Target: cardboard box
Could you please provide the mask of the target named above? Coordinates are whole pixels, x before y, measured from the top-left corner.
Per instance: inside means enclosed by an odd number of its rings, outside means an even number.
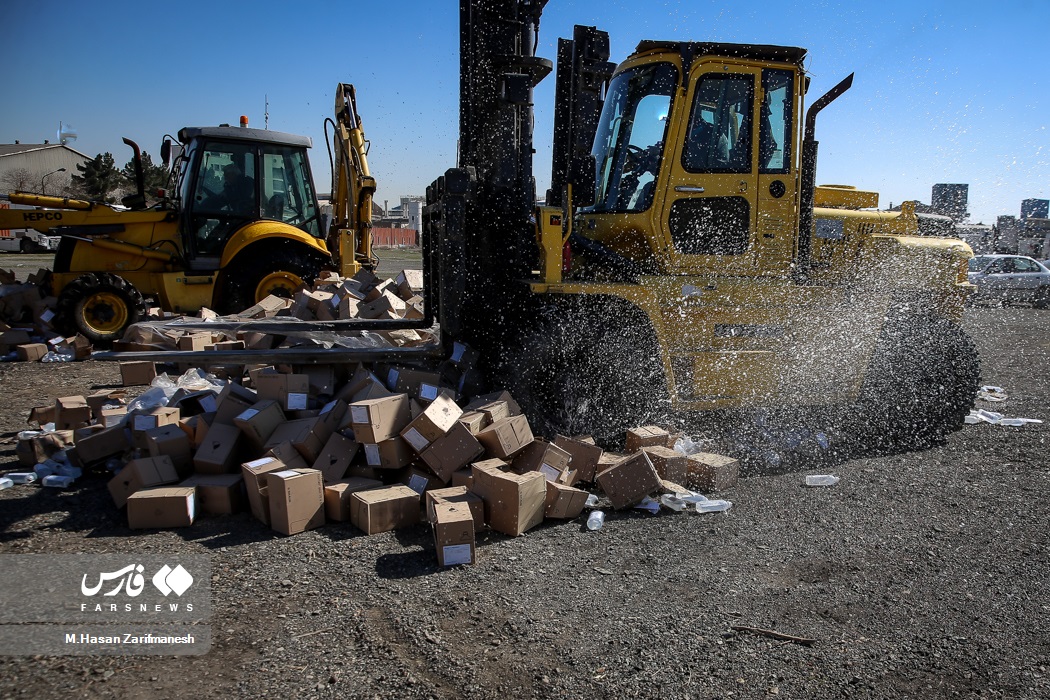
[[[478,411],[466,411],[459,417],[459,422],[467,428],[472,435],[475,435],[484,428],[491,424],[487,415]]]
[[[127,393],[124,389],[114,390],[107,389],[98,391],[86,397],[86,400],[92,411],[92,415],[97,419],[100,417],[102,409],[106,406],[124,406]]]
[[[202,332],[200,333],[189,333],[178,338],[177,345],[177,349],[188,351],[203,351],[207,346],[212,344],[212,338],[210,333]]]
[[[121,362],[119,365],[123,386],[139,386],[148,385],[157,377],[155,365],[152,361],[134,361],[132,362]]]
[[[585,506],[587,498],[589,494],[585,491],[554,482],[548,481],[545,505],[545,517],[557,519],[572,519],[578,517]]]
[[[491,457],[507,460],[511,458],[527,446],[534,438],[525,416],[517,415],[497,421],[480,431],[476,436]]]
[[[475,463],[473,470],[473,480],[472,491],[482,498],[485,504],[486,523],[493,529],[511,536],[517,536],[541,523],[544,516],[547,480],[540,472],[530,472],[526,474],[507,473],[494,468],[479,468],[482,463]]]
[[[687,476],[684,484],[690,489],[704,493],[708,493],[726,490],[732,487],[736,484],[739,474],[739,465],[738,460],[718,454],[700,452],[687,457]]]
[[[16,455],[20,466],[32,467],[59,451],[72,447],[74,440],[74,431],[53,431],[32,436],[19,438],[16,447]]]
[[[507,403],[510,416],[521,415],[522,411],[520,407],[509,392],[505,391],[498,391],[487,394],[478,396],[469,403],[464,410],[474,410],[481,406],[495,402],[502,401]]]
[[[463,410],[449,397],[442,395],[433,401],[401,431],[401,437],[412,446],[415,451],[420,453],[427,449],[433,442],[443,437],[458,424],[458,419]]]
[[[350,520],[351,516],[350,506],[352,495],[358,492],[383,487],[382,481],[368,478],[354,477],[326,485],[324,489],[325,512],[328,520],[342,522]]]
[[[141,490],[129,496],[127,502],[128,525],[132,529],[182,527],[192,525],[196,516],[197,508],[195,487],[161,487]]]
[[[321,473],[313,468],[303,470],[285,470],[266,473],[271,528],[285,535],[295,534],[324,525],[324,493]]]
[[[287,374],[275,372],[263,372],[255,377],[255,387],[260,399],[271,399],[277,401],[284,410],[302,410],[307,408],[310,388],[310,378],[304,374]]]
[[[28,419],[29,422],[37,422],[38,425],[42,426],[48,423],[53,423],[55,415],[55,405],[51,404],[52,405],[35,407],[31,409]]]
[[[466,487],[468,490],[472,488],[473,484],[473,469],[470,467],[466,467],[453,473],[450,483],[450,487]]]
[[[150,455],[155,458],[165,456],[170,458],[181,478],[185,478],[192,471],[194,447],[190,438],[179,425],[165,425],[145,432],[145,441]]]
[[[394,279],[399,296],[406,301],[423,289],[423,271],[414,269],[412,270],[402,270]]]
[[[162,406],[143,411],[137,411],[128,416],[128,425],[132,431],[133,446],[143,449],[148,449],[145,434],[149,430],[168,425],[177,425],[181,417],[179,409]]]
[[[300,469],[311,468],[312,463],[308,463],[303,456],[290,442],[285,441],[277,444],[270,443],[264,456],[273,457],[282,461],[289,469]]]
[[[331,430],[321,416],[312,418],[304,418],[286,422],[277,427],[271,435],[264,447],[270,449],[282,442],[290,442],[293,446],[303,457],[307,464],[314,464],[331,434]]]
[[[117,508],[122,508],[132,494],[143,489],[168,484],[173,484],[179,481],[179,475],[170,457],[166,456],[142,458],[129,461],[108,483],[107,487]]]
[[[218,397],[218,405],[214,422],[233,426],[235,417],[258,402],[259,398],[255,392],[231,381],[224,386]]]
[[[396,394],[389,396],[359,401],[350,404],[351,426],[358,443],[378,443],[398,436],[411,420],[409,398],[407,394]]]
[[[218,402],[218,394],[212,390],[205,390],[194,392],[186,392],[178,389],[166,406],[179,409],[182,417],[187,417],[204,413],[213,413],[217,410]]]
[[[285,415],[279,403],[272,399],[263,399],[244,411],[234,418],[234,423],[250,443],[257,448],[262,449],[274,432],[285,420]]]
[[[431,473],[411,466],[402,477],[402,482],[422,497],[426,491],[437,488],[441,488],[445,485],[438,477]]]
[[[196,472],[202,474],[220,474],[236,472],[239,461],[242,434],[239,429],[231,425],[216,423],[209,429],[206,439],[197,449],[193,458],[193,464]]]
[[[483,455],[485,449],[465,425],[458,421],[448,433],[434,441],[424,450],[419,454],[422,461],[439,477],[446,483],[450,481],[454,473]]]
[[[127,406],[121,406],[117,407],[106,407],[101,409],[99,413],[98,420],[102,426],[108,428],[123,425],[127,418]]]
[[[233,514],[244,510],[245,496],[245,488],[243,479],[241,474],[222,474],[220,475],[193,475],[178,485],[185,487],[192,487],[196,488],[199,513],[206,515],[222,515]]]
[[[652,446],[666,446],[669,435],[667,431],[657,426],[644,426],[626,430],[626,451],[629,453],[637,451],[643,447]]]
[[[474,526],[475,532],[484,527],[484,501],[476,494],[471,492],[467,486],[458,486],[430,490],[425,493],[424,498],[426,506],[426,516],[428,522],[433,523],[435,519],[434,506],[439,503],[465,504],[469,509],[474,520]]]
[[[603,452],[602,448],[597,446],[592,442],[588,443],[577,438],[573,438],[557,435],[554,442],[555,445],[568,452],[571,458],[570,467],[575,473],[574,483],[593,483],[596,475],[598,464]]]
[[[85,426],[91,422],[91,409],[84,396],[68,396],[55,399],[55,428],[61,430],[70,430]]]
[[[415,460],[416,456],[408,444],[399,437],[395,437],[376,444],[364,444],[363,449],[365,454],[366,462],[369,466],[381,469],[400,469],[409,465]]]
[[[270,516],[268,494],[265,475],[272,472],[288,470],[287,464],[274,457],[265,457],[241,464],[241,473],[249,506],[254,517],[266,524],[270,525]]]
[[[541,439],[535,439],[516,455],[511,465],[513,469],[519,473],[534,471],[540,472],[550,481],[567,484],[572,479],[569,471],[571,456],[567,451],[553,444]]]
[[[680,453],[662,446],[643,447],[642,451],[646,453],[659,477],[683,485],[687,483],[688,461],[686,455]]]
[[[132,447],[130,436],[123,426],[115,426],[95,433],[81,439],[76,443],[78,459],[82,466],[90,466],[112,457],[121,455]]]
[[[318,415],[322,417],[332,432],[341,432],[345,430],[352,433],[349,408],[348,404],[341,400],[337,399],[333,399],[321,408]]]
[[[387,387],[396,393],[405,393],[414,398],[422,398],[429,401],[436,397],[437,393],[433,391],[433,387],[439,387],[441,382],[440,374],[436,372],[417,370],[399,367],[391,367],[387,374]],[[431,387],[428,391],[428,398],[423,396],[423,385]]]
[[[600,473],[597,478],[597,484],[611,501],[614,508],[620,509],[632,506],[660,489],[660,479],[652,465],[647,454],[643,452],[638,452],[621,460],[615,465]]]
[[[339,481],[343,478],[359,449],[359,444],[355,441],[334,432],[325,444],[317,458],[313,463],[312,467],[322,473],[324,483],[328,484]]]
[[[443,502],[435,505],[433,527],[435,545],[439,566],[450,566],[464,564],[475,564],[476,558],[474,520],[469,508],[463,504]]]
[[[355,492],[351,496],[350,511],[351,523],[369,535],[412,526],[420,521],[421,500],[419,494],[401,483],[382,488]]]
[[[15,351],[19,361],[38,361],[48,353],[48,345],[41,343],[30,343],[16,346]]]

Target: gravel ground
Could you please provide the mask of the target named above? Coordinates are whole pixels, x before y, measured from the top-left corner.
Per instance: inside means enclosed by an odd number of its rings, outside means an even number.
[[[74,491],[56,493],[25,485],[0,492],[0,553],[87,552],[193,552],[211,557],[214,647],[199,657],[16,657],[0,659],[0,698],[120,697],[157,699],[170,697],[589,698],[941,697],[1044,698],[1050,696],[1050,600],[1045,583],[1050,557],[1046,523],[1050,496],[1047,424],[1019,428],[968,426],[933,449],[811,466],[786,474],[749,476],[724,495],[735,505],[725,514],[611,512],[602,531],[588,532],[582,521],[548,522],[518,538],[479,533],[477,565],[439,570],[426,526],[368,537],[342,523],[284,539],[246,515],[206,519],[186,530],[131,532],[108,498],[102,478],[84,479]],[[966,325],[982,352],[983,382],[1007,388],[1010,400],[988,407],[1015,416],[1050,419],[1050,313],[1025,308],[969,310]],[[90,361],[71,365],[1,365],[0,469],[15,469],[14,438],[29,408],[54,396],[85,392],[119,382],[116,365]],[[805,489],[802,474],[830,470],[842,478],[834,489]],[[814,641],[805,644],[746,629],[759,628]]]

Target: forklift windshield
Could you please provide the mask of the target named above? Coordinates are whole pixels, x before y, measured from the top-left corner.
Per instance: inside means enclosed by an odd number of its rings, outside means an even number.
[[[672,99],[678,76],[676,68],[667,62],[631,68],[614,77],[611,81],[592,150],[596,163],[596,197],[594,206],[586,210],[596,212],[639,212],[648,209],[652,202],[656,176],[659,170]]]

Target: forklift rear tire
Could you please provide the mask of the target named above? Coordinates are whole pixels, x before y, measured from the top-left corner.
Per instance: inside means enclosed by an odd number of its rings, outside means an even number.
[[[223,272],[222,297],[215,305],[221,314],[239,313],[251,307],[269,295],[290,298],[301,285],[309,286],[319,274],[325,261],[321,256],[302,245],[289,241],[248,248],[235,258]]]
[[[63,288],[57,303],[56,314],[60,330],[67,333],[80,333],[96,345],[107,346],[122,337],[128,326],[144,318],[146,314],[145,302],[141,292],[126,280],[116,275],[104,273],[89,273],[77,278]]]
[[[887,322],[880,336],[872,362],[868,369],[860,404],[854,414],[852,435],[860,451],[910,450],[927,448],[942,442],[947,435],[961,428],[965,417],[974,405],[980,380],[980,358],[974,343],[957,324],[947,319],[916,315],[898,317]]]

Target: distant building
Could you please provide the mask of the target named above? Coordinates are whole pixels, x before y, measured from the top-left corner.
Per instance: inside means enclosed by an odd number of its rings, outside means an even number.
[[[969,215],[967,210],[968,204],[968,184],[941,184],[933,184],[931,206],[934,212],[951,217],[954,221],[959,222],[966,220]]]
[[[1023,220],[1030,218],[1038,218],[1045,219],[1050,218],[1050,200],[1042,199],[1024,199],[1021,204],[1020,218]]]
[[[71,175],[80,173],[75,166],[91,161],[91,158],[63,144],[23,144],[16,142],[12,144],[0,144],[0,189],[4,194],[16,190],[37,193],[52,194],[67,191]]]

